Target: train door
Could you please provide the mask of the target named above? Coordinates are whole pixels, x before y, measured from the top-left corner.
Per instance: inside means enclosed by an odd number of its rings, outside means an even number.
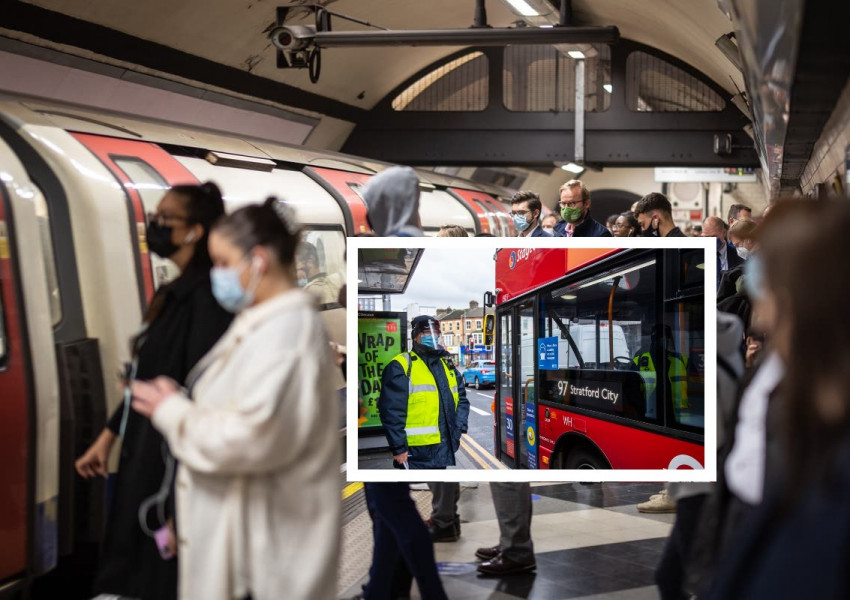
[[[75,138],[99,158],[124,188],[128,201],[128,209],[134,229],[131,233],[134,244],[134,253],[137,263],[137,273],[142,305],[146,306],[156,288],[160,285],[173,279],[177,274],[176,268],[171,262],[150,253],[146,241],[146,214],[155,211],[157,204],[166,190],[173,185],[198,183],[197,179],[169,153],[153,143],[80,133],[71,133]]]
[[[0,581],[23,579],[27,566],[27,532],[32,490],[32,450],[29,440],[32,422],[31,415],[32,398],[31,373],[27,372],[25,333],[23,318],[22,291],[13,253],[13,244],[10,207],[7,195],[0,180],[0,387],[3,391],[0,406],[0,467],[0,528],[3,533],[3,541],[0,545]]]
[[[362,189],[372,176],[368,174],[351,172],[323,167],[310,166],[304,168],[304,173],[321,185],[340,205],[348,208],[342,212],[350,216],[351,221],[347,227],[348,235],[352,236],[373,231],[367,221],[367,207],[362,195]]]
[[[55,321],[43,247],[44,203],[39,189],[33,184],[14,152],[4,142],[0,142],[0,241],[0,490],[0,581],[25,579],[51,570],[58,561],[58,531],[57,522],[59,491],[59,389],[52,327]]]
[[[475,212],[480,225],[480,232],[486,234],[497,236],[500,234],[496,221],[490,213],[490,209],[482,204],[479,192],[457,188],[449,188],[448,191],[455,197],[469,205]]]

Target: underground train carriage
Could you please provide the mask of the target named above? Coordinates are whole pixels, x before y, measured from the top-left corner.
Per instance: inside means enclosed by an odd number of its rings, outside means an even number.
[[[361,189],[381,165],[355,158],[264,143],[262,153],[276,158],[256,158],[257,147],[240,139],[194,131],[180,131],[170,126],[54,105],[3,97],[0,102],[0,388],[5,401],[0,426],[0,486],[13,491],[0,499],[5,544],[0,555],[0,592],[50,570],[82,544],[98,542],[104,519],[104,482],[80,482],[73,469],[74,461],[102,429],[106,418],[120,399],[112,380],[116,369],[129,358],[128,341],[136,331],[143,309],[157,287],[176,275],[174,266],[150,253],[146,239],[146,214],[153,212],[165,189],[176,184],[213,180],[222,187],[228,211],[275,193],[290,201],[321,270],[343,283],[345,236],[369,231]],[[423,181],[420,213],[426,233],[435,233],[449,218],[471,232],[507,233],[508,217],[498,198],[465,182],[434,176],[439,185]],[[218,151],[173,144],[178,139],[205,143]],[[344,319],[336,319],[338,341],[344,344]]]

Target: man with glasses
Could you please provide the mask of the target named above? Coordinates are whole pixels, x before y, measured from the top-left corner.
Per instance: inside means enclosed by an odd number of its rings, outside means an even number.
[[[514,194],[510,201],[511,207],[511,215],[514,225],[518,232],[517,237],[552,237],[552,234],[545,231],[539,225],[542,208],[542,204],[538,194],[530,191],[519,191]]]
[[[567,237],[611,237],[611,232],[602,224],[593,219],[590,215],[590,208],[591,204],[590,193],[586,186],[579,180],[570,180],[561,186],[559,193],[559,207],[562,220],[555,226],[555,234]]]

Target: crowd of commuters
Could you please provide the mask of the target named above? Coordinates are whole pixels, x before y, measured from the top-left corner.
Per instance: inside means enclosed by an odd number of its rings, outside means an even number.
[[[323,272],[316,247],[304,242],[287,206],[273,198],[226,215],[218,187],[208,183],[169,189],[151,216],[147,237],[151,250],[180,267],[180,277],[157,290],[131,343],[132,358],[121,381],[124,397],[104,431],[75,464],[81,477],[107,476],[110,450],[121,437],[121,453],[94,591],[130,599],[335,598],[341,524],[339,454],[335,438],[338,385],[325,366],[339,364],[321,308],[338,307],[339,287]],[[832,315],[844,296],[843,277],[824,257],[850,252],[850,205],[837,201],[784,200],[756,223],[749,207],[733,204],[726,220],[711,215],[701,225],[702,236],[715,238],[718,281],[718,483],[672,484],[638,508],[650,512],[676,512],[676,520],[656,573],[662,598],[845,597],[850,591],[845,566],[850,558],[850,513],[844,500],[850,492],[850,402],[845,373],[850,363],[850,323]],[[443,469],[453,465],[470,414],[462,377],[439,344],[439,321],[425,315],[412,322],[413,350],[398,355],[383,371],[379,409],[396,467],[403,469]],[[459,539],[458,484],[432,484],[432,518],[422,520],[404,482],[365,485],[375,544],[365,598],[407,597],[414,578],[423,599],[446,598],[436,567],[433,543]],[[683,237],[664,194],[650,193],[603,225],[591,217],[591,194],[580,180],[570,180],[559,189],[557,215],[545,215],[539,194],[521,190],[510,199],[511,215],[519,237]],[[506,576],[533,570],[536,564],[531,534],[532,505],[529,484],[491,484],[500,533],[498,544],[475,551],[483,575]],[[381,236],[420,236],[418,179],[411,168],[393,167],[374,177],[364,191],[370,226]],[[468,237],[465,228],[446,224],[438,236]],[[777,577],[803,569],[807,577]]]

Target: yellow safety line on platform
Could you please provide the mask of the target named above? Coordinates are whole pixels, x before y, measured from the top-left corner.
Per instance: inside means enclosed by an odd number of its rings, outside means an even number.
[[[363,488],[363,482],[354,482],[345,486],[342,491],[342,499],[344,500],[348,498],[358,491]]]

